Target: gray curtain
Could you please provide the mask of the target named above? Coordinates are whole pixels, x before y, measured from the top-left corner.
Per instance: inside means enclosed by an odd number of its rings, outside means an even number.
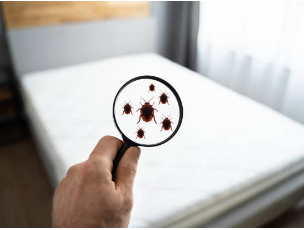
[[[196,65],[196,56],[197,40],[199,20],[199,2],[190,2],[184,1],[182,2],[153,2],[152,7],[153,15],[157,21],[156,39],[157,47],[157,52],[173,61],[189,68],[195,71]]]

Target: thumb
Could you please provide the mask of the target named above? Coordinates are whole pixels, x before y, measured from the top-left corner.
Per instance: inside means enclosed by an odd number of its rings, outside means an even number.
[[[136,147],[130,147],[125,153],[119,163],[118,167],[116,171],[115,182],[116,186],[128,191],[132,191],[133,189],[134,177],[135,179],[137,168],[138,162],[140,155],[141,151],[140,148]]]

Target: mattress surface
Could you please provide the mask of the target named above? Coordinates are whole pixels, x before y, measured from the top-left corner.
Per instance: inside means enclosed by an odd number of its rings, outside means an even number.
[[[45,156],[52,167],[52,172],[57,184],[64,177],[69,167],[87,159],[92,150],[102,136],[111,135],[121,138],[114,124],[112,116],[112,102],[119,88],[129,79],[142,75],[153,75],[165,79],[177,90],[182,100],[184,109],[183,123],[178,133],[166,144],[151,148],[142,148],[134,190],[134,206],[129,227],[166,227],[171,226],[194,227],[260,192],[293,172],[303,168],[303,126],[271,109],[211,81],[204,77],[155,54],[142,54],[96,61],[78,65],[27,74],[20,79],[30,120],[39,131],[39,137],[46,149]]]

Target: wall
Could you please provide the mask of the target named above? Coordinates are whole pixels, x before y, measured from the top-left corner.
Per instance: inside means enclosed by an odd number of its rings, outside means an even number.
[[[115,20],[99,21],[83,23],[72,23],[63,25],[12,30],[8,31],[8,38],[15,68],[18,75],[34,71],[81,63],[100,59],[123,55],[127,55],[154,51],[154,34],[154,22],[153,18],[142,18],[144,19]]]
[[[6,23],[9,28],[7,35],[14,66],[17,74],[20,75],[29,72],[86,62],[99,59],[117,56],[148,52],[154,52],[154,34],[155,20],[150,15],[148,2],[93,2],[85,3],[86,2],[59,3],[53,2],[49,3],[35,2],[19,3],[13,3],[5,2],[4,5],[6,16]],[[39,12],[38,20],[34,20],[34,8],[38,8],[48,12],[45,18]],[[90,17],[86,12],[96,11],[101,13]],[[42,8],[42,4],[49,4],[49,10]],[[82,13],[77,17],[74,12],[80,12]],[[76,9],[68,9],[67,4]],[[86,4],[90,4],[91,6],[84,7]],[[31,16],[28,15],[24,12],[28,12]],[[54,11],[59,13],[49,13]],[[25,18],[21,21],[19,18]]]

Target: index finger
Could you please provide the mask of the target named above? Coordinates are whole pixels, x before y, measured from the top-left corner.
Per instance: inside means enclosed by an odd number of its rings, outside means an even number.
[[[123,143],[123,141],[115,137],[111,136],[103,136],[105,137],[101,138],[95,147],[90,156],[90,158],[104,158],[109,160],[113,162],[117,153],[121,147]]]

